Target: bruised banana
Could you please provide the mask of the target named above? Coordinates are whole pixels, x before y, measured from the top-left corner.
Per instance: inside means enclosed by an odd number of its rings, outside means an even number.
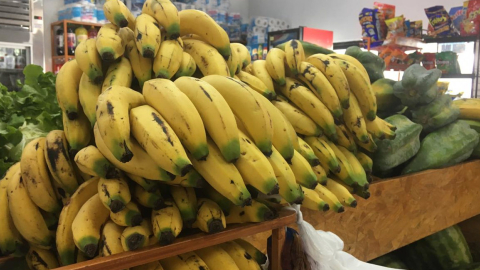
[[[98,185],[98,193],[103,205],[113,213],[117,213],[124,209],[127,204],[131,201],[131,194],[126,180],[119,178],[108,179],[100,178]]]
[[[226,223],[229,224],[243,223],[254,222],[254,223],[267,221],[275,218],[274,212],[266,205],[255,200],[253,200],[252,205],[243,207],[236,206],[232,206],[228,216],[226,216]]]
[[[137,204],[132,201],[130,201],[123,209],[116,213],[114,213],[110,211],[110,219],[118,225],[123,227],[130,226],[136,226],[140,225],[143,219]]]
[[[63,123],[65,136],[67,140],[70,147],[69,154],[71,157],[75,156],[77,152],[85,147],[90,143],[91,139],[91,124],[89,120],[83,112],[84,111],[78,111],[78,117],[74,120],[69,120],[65,113],[62,116]]]
[[[169,189],[171,195],[181,214],[184,225],[184,227],[190,227],[196,221],[197,217],[197,199],[194,188],[187,188],[183,187],[171,186]]]
[[[139,82],[140,87],[143,88],[144,83],[152,78],[152,73],[153,61],[152,59],[143,57],[141,53],[138,50],[136,46],[134,41],[130,41],[126,47],[126,55],[130,62],[133,72],[135,76]]]
[[[96,48],[102,60],[107,62],[111,62],[117,59],[123,55],[125,51],[125,45],[123,40],[117,33],[118,29],[115,25],[111,23],[107,23],[101,27],[98,33],[96,40]]]
[[[285,53],[287,66],[288,66],[291,72],[294,76],[296,76],[300,73],[301,65],[302,62],[305,61],[305,55],[302,43],[297,40],[293,39],[285,43]]]
[[[198,68],[204,76],[215,75],[230,76],[230,72],[228,66],[226,62],[222,56],[215,48],[208,44],[202,41],[189,39],[184,41],[184,51],[192,56],[196,63]]]
[[[143,6],[142,13],[147,14],[155,18],[156,21],[165,29],[168,39],[177,39],[180,35],[180,19],[179,14],[176,7],[171,1],[167,0],[146,0]],[[184,24],[182,21],[182,25]]]
[[[79,169],[84,173],[93,176],[97,176],[103,178],[109,179],[119,177],[118,172],[116,169],[95,146],[87,146],[78,152],[75,158],[75,162]]]
[[[136,19],[136,24],[134,32],[136,48],[138,49],[140,55],[144,58],[151,59],[155,58],[160,48],[162,40],[161,33],[158,23],[151,15],[145,13],[140,15]]]
[[[197,211],[196,221],[192,226],[197,227],[204,232],[209,233],[216,233],[222,231],[226,228],[226,222],[224,214],[218,204],[213,201],[209,199],[202,198],[198,200],[197,205],[198,210]]]
[[[171,79],[179,69],[183,58],[183,41],[179,38],[175,40],[164,40],[161,44],[158,53],[155,57],[153,63],[153,71],[156,78]]]
[[[180,233],[183,228],[183,224],[180,212],[174,202],[170,200],[166,200],[164,207],[158,210],[153,210],[151,219],[153,226],[153,232],[161,246],[171,244]]]
[[[138,185],[135,185],[133,193],[133,196],[137,202],[141,205],[145,207],[150,208],[157,210],[163,207],[164,200],[162,196],[160,191],[158,189],[154,191],[149,191],[145,190],[142,186]]]
[[[124,251],[121,240],[121,236],[124,228],[114,223],[113,221],[109,220],[103,227],[102,232],[101,239],[100,251],[100,255],[104,257],[109,256],[120,253]]]
[[[367,142],[369,138],[369,134],[368,134],[366,122],[364,118],[356,97],[352,94],[350,97],[350,106],[348,109],[344,109],[344,120],[345,124],[348,129],[355,137],[358,141],[363,142]]]

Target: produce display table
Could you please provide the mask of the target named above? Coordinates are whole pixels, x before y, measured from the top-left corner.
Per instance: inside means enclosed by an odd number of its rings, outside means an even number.
[[[373,259],[409,244],[434,233],[480,214],[480,205],[477,201],[480,196],[480,160],[477,160],[442,169],[431,170],[390,179],[383,179],[371,185],[370,191],[373,196],[368,200],[359,199],[357,209],[348,208],[345,213],[339,214],[331,212],[323,213],[302,209],[304,220],[312,224],[315,228],[335,233],[345,242],[344,250],[361,260],[366,261]],[[246,238],[262,250],[266,250],[266,239],[270,234],[263,233]]]
[[[282,236],[282,232],[285,226],[295,223],[296,219],[296,214],[292,211],[284,211],[279,212],[279,217],[273,220],[260,223],[254,223],[234,225],[229,225],[225,231],[218,233],[208,235],[204,233],[199,233],[177,239],[173,244],[166,246],[155,246],[149,247],[135,251],[129,251],[107,257],[103,257],[84,262],[58,268],[55,270],[102,270],[106,269],[111,270],[124,269],[140,265],[170,257],[214,245],[267,231],[272,231],[273,236],[272,247],[271,270],[281,270],[280,265],[280,253],[282,241],[278,238]]]

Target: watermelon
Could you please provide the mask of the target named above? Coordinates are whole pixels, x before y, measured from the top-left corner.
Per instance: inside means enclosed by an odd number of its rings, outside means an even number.
[[[397,255],[393,253],[389,253],[382,256],[369,262],[371,264],[387,267],[395,269],[407,269],[406,265]]]
[[[451,269],[452,270],[480,270],[480,263],[473,263],[468,265],[456,267]]]

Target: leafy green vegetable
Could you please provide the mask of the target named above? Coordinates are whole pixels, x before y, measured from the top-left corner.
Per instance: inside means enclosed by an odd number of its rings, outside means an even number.
[[[25,80],[23,84],[17,82],[21,89],[20,91],[9,91],[5,86],[0,83],[0,175],[3,175],[8,168],[14,163],[19,161],[24,147],[28,142],[34,139],[45,135],[50,131],[56,129],[63,129],[61,111],[56,98],[55,85],[55,75],[50,72],[44,73],[42,67],[35,65],[28,65],[24,70]]]

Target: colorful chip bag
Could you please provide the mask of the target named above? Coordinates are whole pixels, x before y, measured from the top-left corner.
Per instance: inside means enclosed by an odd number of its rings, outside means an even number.
[[[468,1],[464,1],[464,10],[466,5],[466,9],[465,18],[461,27],[460,31],[462,36],[478,35],[480,28],[479,30],[480,20],[480,0],[472,0]]]
[[[386,20],[386,24],[388,28],[388,32],[387,39],[391,39],[396,37],[399,36],[405,36],[404,23],[404,19],[403,14],[402,16],[391,18],[393,19]]]
[[[380,21],[378,17],[378,10],[374,9],[372,9],[364,8],[359,15],[359,20],[362,27],[362,36],[371,38],[371,42],[373,42],[381,40],[380,31]]]
[[[374,2],[374,8],[379,10],[378,11],[378,15],[380,22],[380,26],[381,32],[380,30],[381,38],[384,39],[387,37],[388,29],[386,25],[385,20],[387,20],[395,17],[395,7],[396,6],[377,2]]]
[[[464,10],[463,6],[458,6],[460,7],[452,7],[449,12],[449,15],[452,21],[454,27],[456,31],[460,31],[462,22],[465,18]]]
[[[452,28],[452,23],[451,19],[449,15],[443,6],[433,6],[435,7],[426,8],[425,11],[430,23],[434,30],[435,36],[448,36],[454,34],[454,30]]]
[[[424,53],[423,55],[422,64],[424,68],[428,70],[435,69],[436,53]]]
[[[437,69],[441,70],[443,74],[461,74],[458,62],[458,57],[456,53],[451,51],[447,51],[445,52],[437,53],[436,56],[436,63]]]
[[[414,28],[414,37],[417,38],[421,39],[422,38],[423,22],[422,20],[418,20],[420,21],[415,21]]]

